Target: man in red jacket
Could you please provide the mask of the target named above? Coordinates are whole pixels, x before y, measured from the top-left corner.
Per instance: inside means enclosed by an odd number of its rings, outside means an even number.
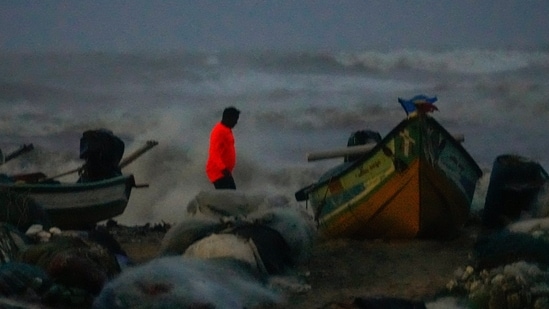
[[[236,189],[236,187],[232,174],[236,161],[236,154],[232,129],[238,122],[240,111],[234,107],[228,107],[223,110],[222,120],[215,125],[211,132],[210,138],[209,155],[206,166],[206,173],[209,179],[214,185],[215,189]]]

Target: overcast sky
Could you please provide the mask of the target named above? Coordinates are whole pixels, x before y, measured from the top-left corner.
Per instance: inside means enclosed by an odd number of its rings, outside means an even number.
[[[500,47],[549,46],[549,0],[340,0],[247,0],[243,1],[209,0],[125,0],[77,0],[69,1],[47,0],[0,0],[0,50],[17,51],[89,51],[171,50],[175,49],[196,50],[244,50],[248,49],[317,50],[362,50],[372,48],[471,47]]]

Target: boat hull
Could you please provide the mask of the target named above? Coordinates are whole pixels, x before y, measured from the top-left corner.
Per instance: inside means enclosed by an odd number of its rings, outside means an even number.
[[[369,152],[356,161],[342,164],[325,174],[318,182],[308,189],[308,196],[319,224],[319,230],[323,238],[412,238],[416,237],[435,238],[450,237],[456,234],[467,220],[476,184],[482,173],[477,165],[463,147],[441,126],[432,118],[426,115],[420,115],[403,121]]]
[[[42,207],[52,225],[64,229],[79,229],[92,227],[98,222],[115,217],[123,213],[128,203],[131,191],[135,184],[133,175],[126,175],[100,181],[85,183],[17,183],[0,183],[0,192],[10,192],[10,194],[17,194],[21,197],[32,200],[37,204]]]

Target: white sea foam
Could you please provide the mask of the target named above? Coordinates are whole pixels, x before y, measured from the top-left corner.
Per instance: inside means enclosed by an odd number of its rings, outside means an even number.
[[[126,156],[149,140],[157,140],[160,144],[123,170],[134,174],[138,183],[148,183],[150,188],[134,190],[127,211],[118,219],[124,223],[171,222],[185,215],[185,205],[201,190],[212,188],[204,173],[210,127],[221,118],[223,107],[234,105],[242,111],[241,118],[234,130],[239,160],[234,172],[238,189],[284,194],[292,198],[294,192],[314,181],[322,172],[342,161],[337,159],[307,163],[305,153],[344,147],[350,134],[356,130],[369,129],[385,134],[406,116],[397,101],[398,97],[408,98],[417,94],[436,95],[439,110],[432,115],[452,133],[465,135],[464,147],[488,174],[494,159],[504,153],[518,154],[540,162],[545,168],[549,167],[547,129],[549,114],[549,55],[546,51],[494,50],[403,51],[382,52],[326,53],[161,54],[136,54],[0,55],[0,147],[5,154],[26,143],[34,143],[35,150],[1,166],[0,173],[42,172],[53,175],[72,169],[83,163],[79,158],[79,140],[83,131],[103,127],[110,129],[126,142]],[[480,182],[473,204],[477,208],[482,208],[488,180]],[[75,175],[68,175],[62,181],[76,181]]]
[[[361,66],[370,70],[384,72],[396,69],[409,69],[432,72],[449,72],[473,74],[490,74],[541,66],[547,67],[549,64],[549,54],[545,52],[533,52],[510,50],[474,50],[458,50],[434,52],[419,50],[400,50],[383,53],[373,51],[361,53],[343,53],[337,56],[338,61],[347,66]]]

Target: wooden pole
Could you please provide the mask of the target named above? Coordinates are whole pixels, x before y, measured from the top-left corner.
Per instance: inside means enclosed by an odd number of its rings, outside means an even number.
[[[131,154],[125,158],[121,160],[119,164],[119,168],[124,168],[146,152],[158,144],[158,143],[159,142],[150,140],[151,141],[147,141],[145,145],[135,151]],[[83,166],[71,170],[54,176],[53,176],[40,180],[40,182],[51,180],[57,178],[78,172],[83,169]]]
[[[158,141],[148,140],[144,146],[138,149],[132,154],[122,160],[119,165],[120,168],[123,168],[128,165],[139,157],[146,152],[157,145],[158,145]]]
[[[308,153],[307,156],[307,161],[311,162],[312,161],[348,156],[349,155],[353,155],[366,153],[373,149],[376,145],[376,143],[370,143],[362,145],[356,146],[351,146],[344,148],[330,150],[318,152]]]
[[[81,167],[76,168],[69,171],[64,172],[60,174],[42,179],[38,182],[42,182],[52,180],[56,178],[62,177],[68,175],[78,172],[83,169],[82,165]]]
[[[21,155],[34,149],[34,148],[33,144],[27,144],[23,145],[17,150],[9,154],[4,156],[4,159],[0,161],[0,165]]]
[[[320,160],[327,159],[342,157],[350,155],[363,154],[369,152],[378,144],[374,143],[369,143],[367,144],[355,146],[351,146],[344,148],[330,150],[310,153],[309,152],[306,156],[308,162]],[[458,142],[464,142],[464,134],[457,134],[453,135],[454,139]]]

